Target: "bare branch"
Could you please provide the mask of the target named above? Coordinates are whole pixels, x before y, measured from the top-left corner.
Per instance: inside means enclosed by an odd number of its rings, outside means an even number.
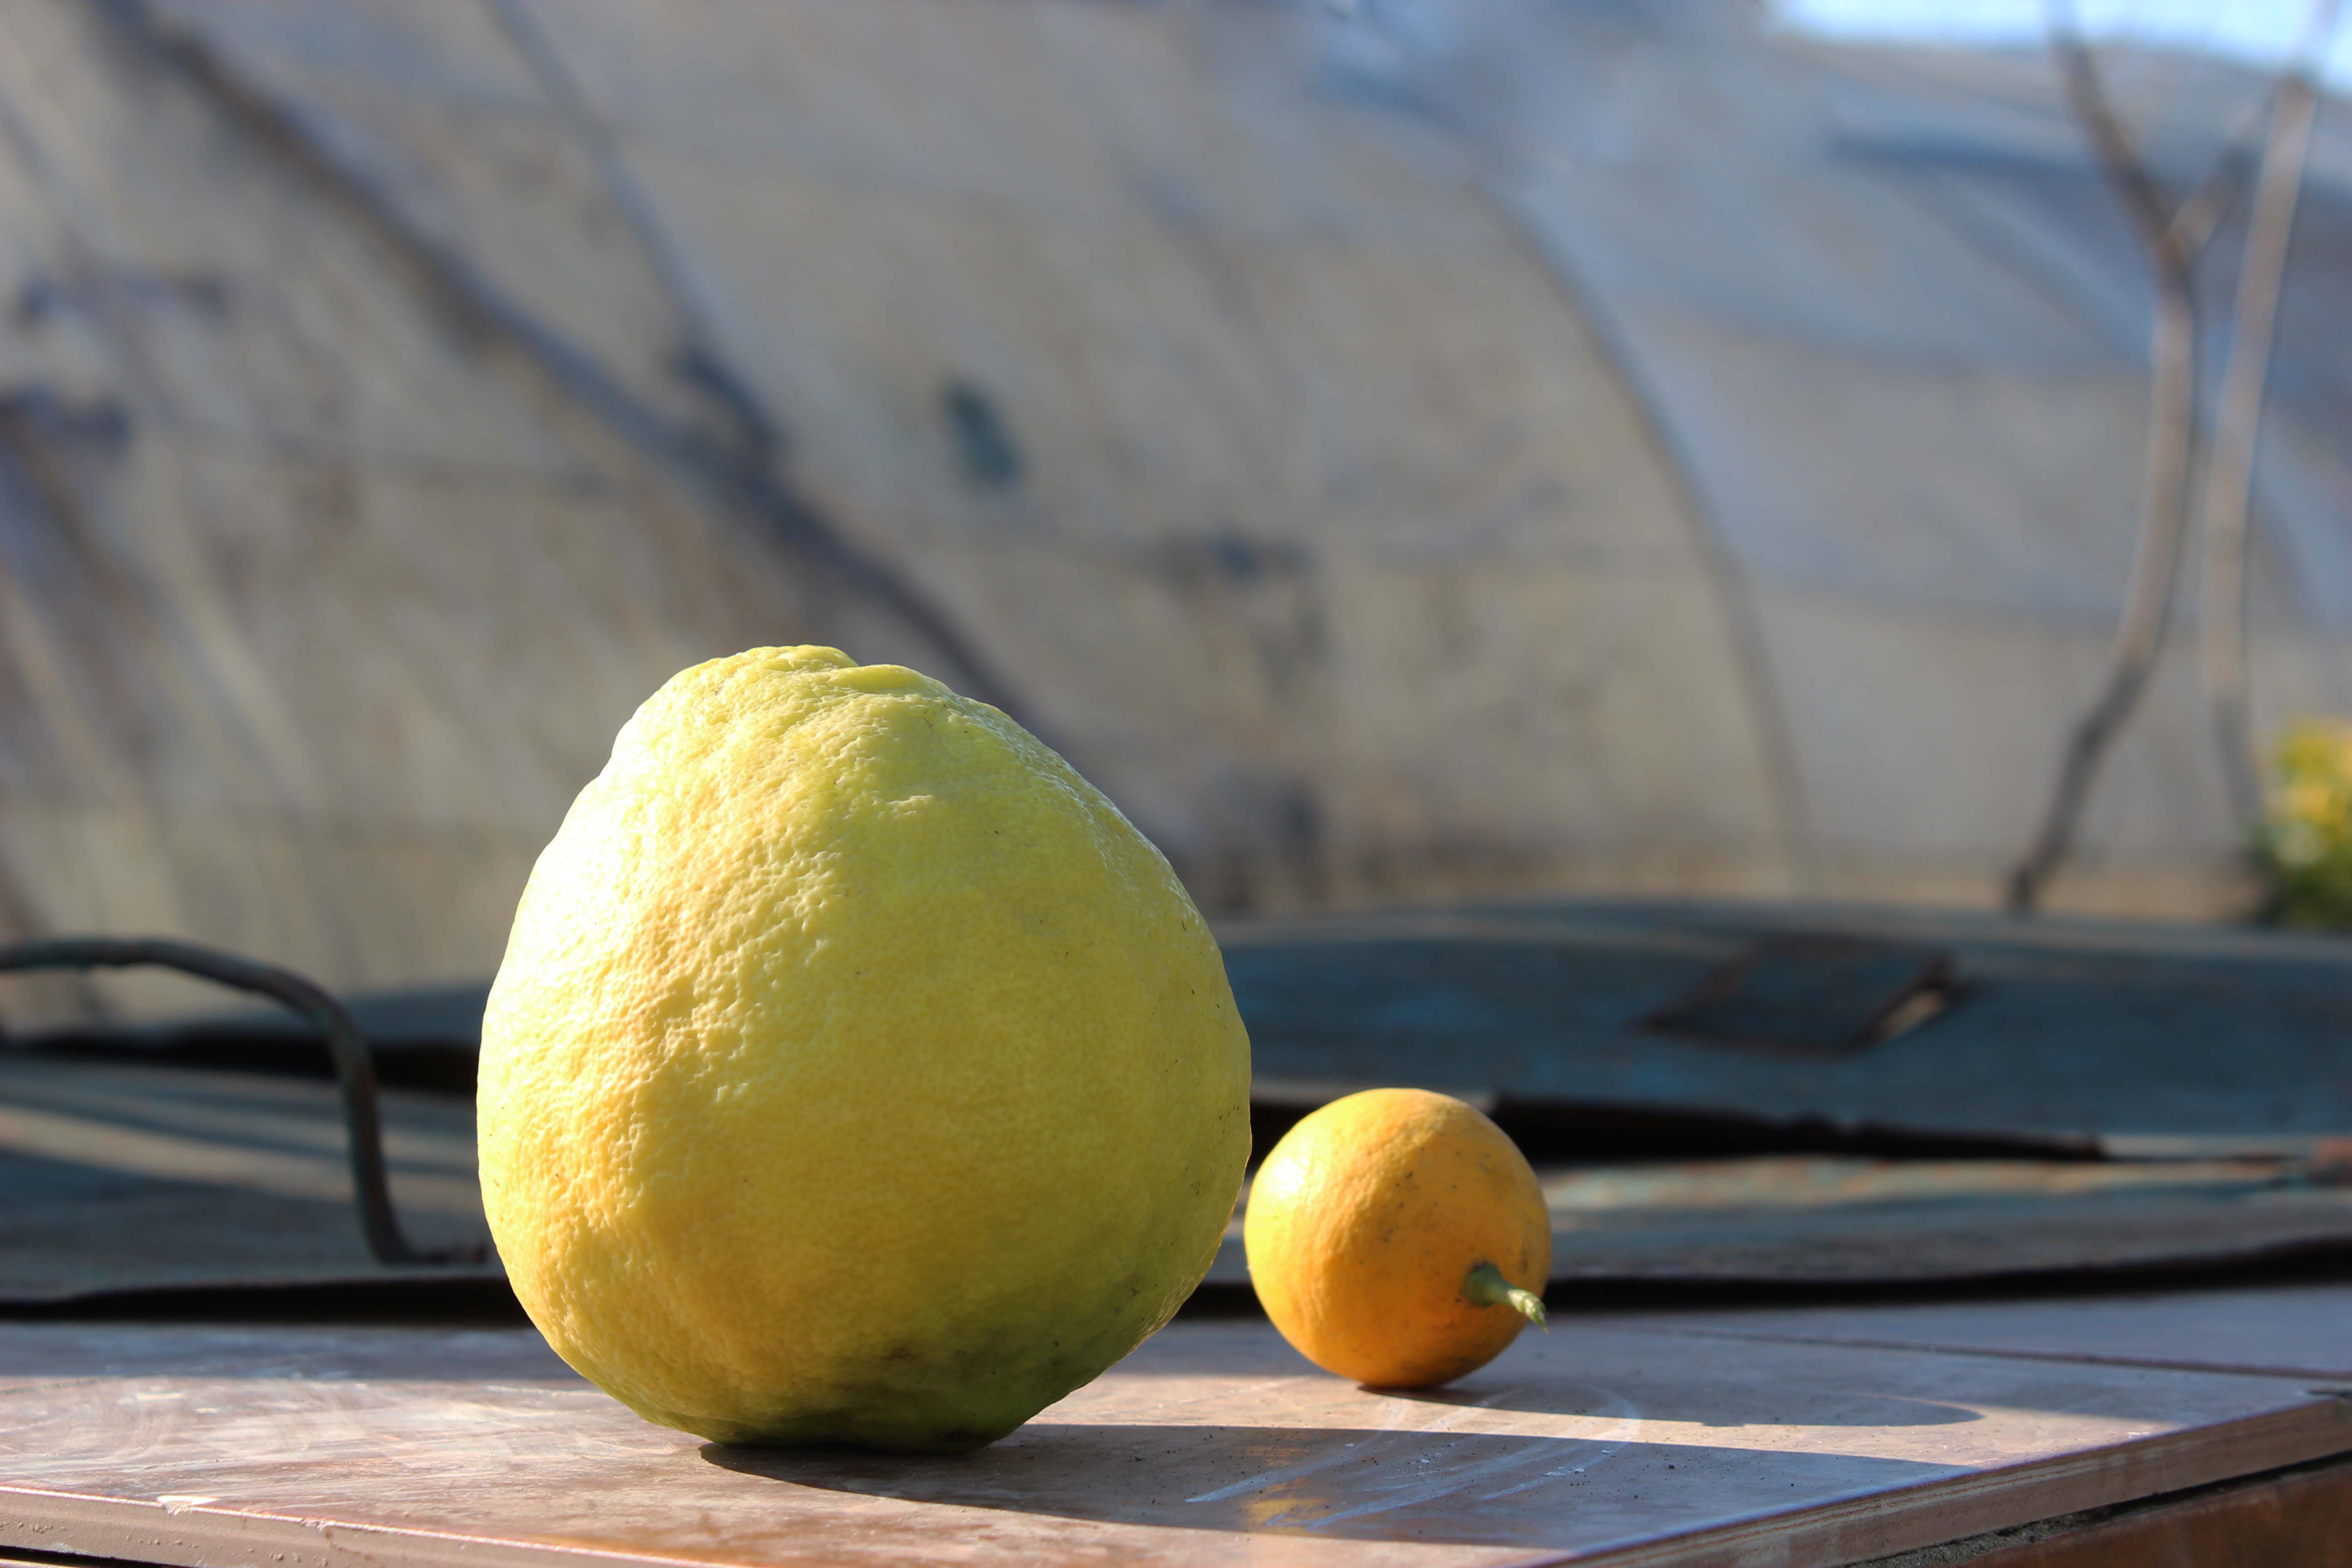
[[[2201,596],[2202,664],[2209,710],[2232,817],[2242,831],[2252,832],[2262,812],[2261,768],[2250,713],[2246,614],[2253,469],[2279,298],[2318,102],[2316,77],[2321,53],[2335,31],[2341,0],[2316,0],[2299,57],[2280,82],[2259,174],[2235,304],[2235,316],[2218,410],[2203,506],[2205,552]]]
[[[2229,137],[2210,171],[2180,205],[2169,226],[2172,237],[2184,255],[2192,259],[2198,256],[2233,207],[2245,187],[2245,176],[2256,161],[2252,144],[2265,121],[2272,118],[2273,104],[2267,99],[2247,116],[2242,125]]]
[[[2070,107],[2090,140],[2105,178],[2123,204],[2157,264],[2185,269],[2189,255],[2174,226],[2180,209],[2158,184],[2136,143],[2112,106],[2088,43],[2082,35],[2068,0],[2051,0],[2051,46],[2058,62]]]
[[[2196,338],[2194,309],[2185,273],[2160,272],[2151,349],[2153,365],[2139,531],[2123,613],[2098,696],[2075,721],[2047,814],[2032,848],[2011,873],[2008,902],[2014,912],[2032,911],[2048,879],[2068,854],[2098,770],[2144,691],[2168,624],[2187,526],[2187,502],[2195,442]]]
[[[2171,205],[2114,108],[2069,0],[2047,0],[2050,37],[2070,103],[2149,256],[2155,292],[2149,425],[2137,540],[2125,605],[2099,693],[2074,723],[2046,816],[2032,847],[2011,874],[2011,910],[2029,913],[2068,854],[2098,770],[2145,690],[2168,625],[2184,540],[2198,440],[2196,303],[2190,269],[2235,196],[2239,136],[2184,203]],[[2317,49],[2332,31],[2339,0],[2319,0],[2299,58],[2304,62],[2273,89],[2230,376],[2222,415],[2229,438],[2242,448],[2217,461],[2210,487],[2205,626],[2207,679],[2235,810],[2260,809],[2245,712],[2243,584],[2252,459],[2284,250],[2315,103],[2313,78]]]
[[[2092,143],[2103,173],[2130,215],[2152,266],[2154,289],[2149,421],[2137,544],[2123,611],[2098,694],[2074,722],[2046,815],[2031,848],[2011,872],[2007,899],[2013,912],[2035,909],[2047,880],[2068,856],[2098,771],[2145,690],[2170,618],[2187,525],[2190,477],[2197,444],[2197,325],[2189,250],[2176,222],[2179,213],[2160,188],[2114,109],[2067,0],[2050,0],[2050,35],[2071,105]]]

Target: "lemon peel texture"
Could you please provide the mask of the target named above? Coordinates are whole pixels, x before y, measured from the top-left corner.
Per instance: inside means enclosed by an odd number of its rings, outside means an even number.
[[[1274,1325],[1296,1349],[1323,1369],[1376,1387],[1432,1387],[1466,1374],[1501,1354],[1527,1323],[1545,1321],[1540,1292],[1549,1275],[1553,1233],[1539,1182],[1518,1149],[1487,1117],[1457,1099],[1421,1089],[1380,1088],[1326,1103],[1294,1125],[1265,1157],[1253,1184],[1244,1223],[1244,1249],[1255,1289]]]
[[[564,1360],[646,1418],[724,1441],[954,1452],[991,1442],[1118,1360],[1170,1317],[1203,1275],[1234,1206],[1248,1150],[1248,1047],[1213,937],[1162,857],[1097,790],[1004,714],[896,665],[861,666],[829,647],[760,648],[682,671],[631,718],[531,873],[484,1020],[478,1118],[484,1203],[510,1280],[529,1313]]]

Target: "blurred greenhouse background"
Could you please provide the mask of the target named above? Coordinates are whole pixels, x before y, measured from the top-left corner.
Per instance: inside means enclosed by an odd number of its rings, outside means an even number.
[[[1857,41],[1780,26],[1749,0],[0,0],[0,931],[185,934],[366,991],[487,975],[530,861],[635,704],[682,665],[754,644],[815,641],[916,665],[1007,708],[1062,749],[1161,844],[1212,912],[1440,901],[1544,890],[1995,905],[2107,659],[2133,555],[2149,396],[2150,270],[2042,48]],[[2251,620],[2256,732],[2351,706],[2352,130],[2332,98],[2320,112],[2289,262],[2257,468]],[[2233,916],[2253,902],[2198,685],[2193,636],[2176,635],[2094,798],[2051,907],[2124,915]],[[2185,191],[2263,107],[2271,75],[2214,55],[2103,45],[2107,83],[2159,178]],[[178,999],[113,979],[55,983],[11,1022]],[[2228,211],[2198,276],[2219,345],[2235,288],[2245,204]]]

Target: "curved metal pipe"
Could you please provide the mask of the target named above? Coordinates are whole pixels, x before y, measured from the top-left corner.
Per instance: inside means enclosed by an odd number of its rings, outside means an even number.
[[[336,1071],[343,1101],[357,1208],[365,1240],[375,1259],[387,1265],[473,1260],[465,1251],[428,1252],[414,1247],[402,1231],[390,1198],[382,1143],[374,1071],[369,1047],[345,1007],[323,988],[296,973],[196,944],[163,939],[63,937],[0,944],[0,971],[156,966],[168,968],[272,999],[316,1025],[322,1034]]]

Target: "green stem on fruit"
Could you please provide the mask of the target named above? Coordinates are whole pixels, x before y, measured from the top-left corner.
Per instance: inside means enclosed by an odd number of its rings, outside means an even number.
[[[1474,1304],[1480,1306],[1507,1305],[1520,1312],[1531,1321],[1549,1331],[1544,1304],[1537,1293],[1513,1285],[1493,1263],[1481,1263],[1472,1269],[1464,1281],[1463,1295]]]

